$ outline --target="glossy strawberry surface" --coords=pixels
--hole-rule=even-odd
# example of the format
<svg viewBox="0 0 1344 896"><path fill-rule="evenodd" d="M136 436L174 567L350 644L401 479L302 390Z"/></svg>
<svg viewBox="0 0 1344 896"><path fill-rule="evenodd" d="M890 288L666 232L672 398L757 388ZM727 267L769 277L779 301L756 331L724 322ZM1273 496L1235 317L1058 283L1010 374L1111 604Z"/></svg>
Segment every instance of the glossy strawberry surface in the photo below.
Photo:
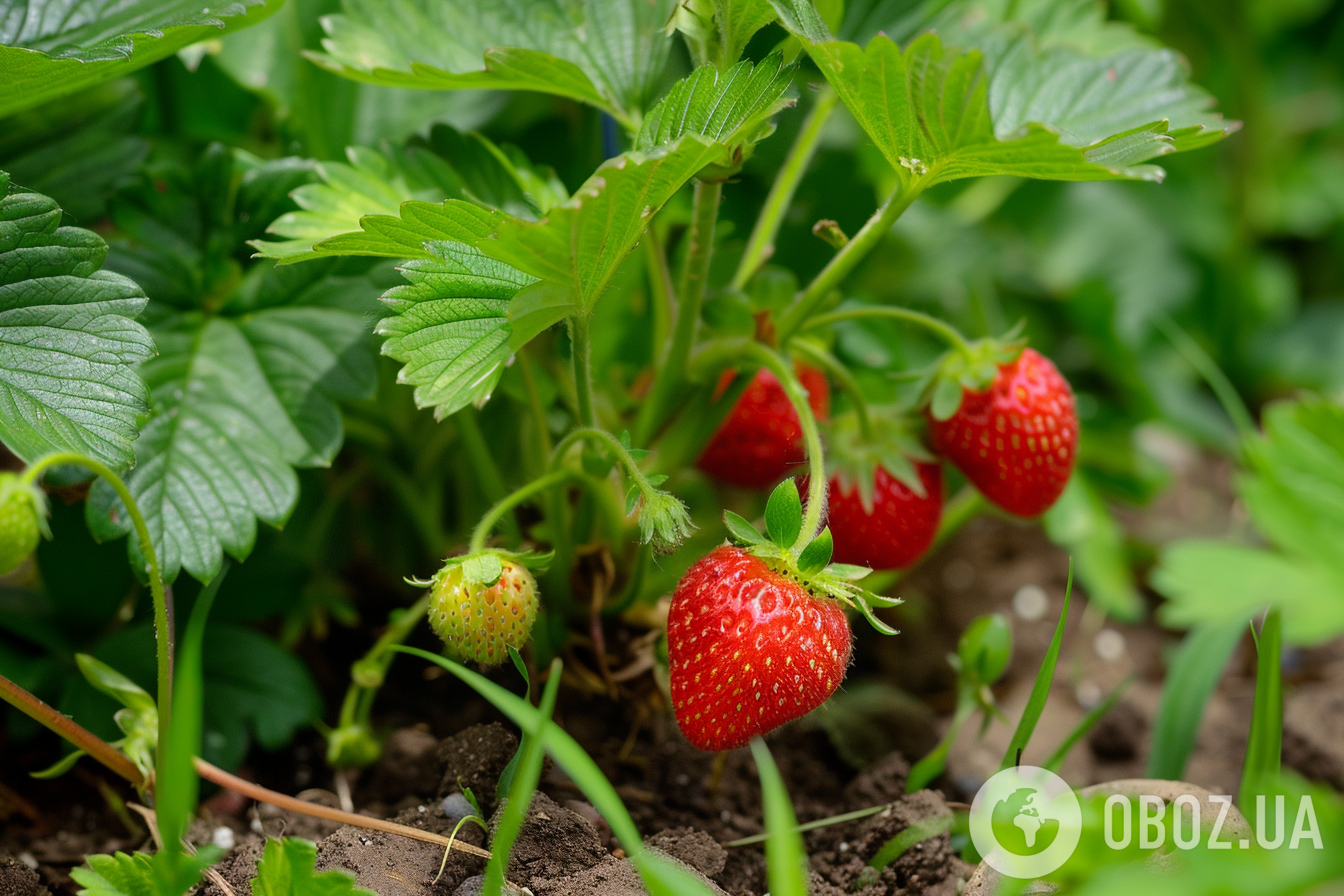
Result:
<svg viewBox="0 0 1344 896"><path fill-rule="evenodd" d="M786 393L776 377L766 369L760 369L696 462L699 468L721 481L747 488L766 489L782 479L805 460L801 423ZM808 395L808 403L819 420L829 416L830 395L826 377L816 369L799 365L796 372ZM728 370L720 381L718 389L721 394L733 380L734 372Z"/></svg>
<svg viewBox="0 0 1344 896"><path fill-rule="evenodd" d="M1008 512L1023 517L1035 517L1049 508L1064 490L1073 468L1077 450L1078 422L1072 389L1052 362L1028 347L1012 362L1001 365L993 383L984 391L963 390L962 402L956 413L945 422L930 418L930 433L935 450L953 463L988 498Z"/></svg>
<svg viewBox="0 0 1344 896"><path fill-rule="evenodd" d="M808 587L739 547L721 546L694 564L681 580L673 596L668 619L668 647L671 694L678 726L696 748L717 751L743 746L756 734L764 734L815 709L836 690L850 661L851 633L841 604L828 596L810 593Z"/></svg>
<svg viewBox="0 0 1344 896"><path fill-rule="evenodd" d="M834 541L833 561L879 569L898 569L908 567L925 552L932 543L940 521L943 503L943 478L941 465L935 463L913 462L925 492L922 497L879 465L874 470L871 509L865 509L858 483L844 483L837 477L831 478L827 519Z"/></svg>

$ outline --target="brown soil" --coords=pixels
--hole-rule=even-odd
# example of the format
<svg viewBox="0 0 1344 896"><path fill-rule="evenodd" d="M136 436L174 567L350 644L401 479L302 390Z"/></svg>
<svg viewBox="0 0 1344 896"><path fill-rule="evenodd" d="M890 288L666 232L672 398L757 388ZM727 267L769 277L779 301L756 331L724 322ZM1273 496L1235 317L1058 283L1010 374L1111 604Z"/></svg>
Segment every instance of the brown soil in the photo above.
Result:
<svg viewBox="0 0 1344 896"><path fill-rule="evenodd" d="M866 863L894 835L922 819L949 813L947 801L966 801L997 766L1011 731L997 722L978 740L971 725L956 744L935 789L904 795L908 755L921 755L935 742L950 713L954 678L946 660L965 624L983 612L1005 612L1014 623L1015 657L995 695L1008 718L1017 719L1062 606L1068 561L1035 527L985 517L974 522L894 590L908 601L889 615L903 633L891 639L860 631L855 663L840 699L810 718L782 729L768 740L802 822L878 805L880 813L806 834L812 893L824 896L955 896L972 870L956 856L947 833L925 841L877 874ZM716 780L711 755L692 749L680 735L648 673L621 684L621 699L611 700L582 667L592 654L567 654L566 673L578 687L565 687L556 720L584 746L617 788L649 845L702 875L717 893L756 896L767 892L761 847L720 845L761 832L760 790L749 750L730 752ZM447 835L457 822L443 811L462 806L461 791L470 790L494 820L496 780L517 747L516 737L487 706L448 680L402 660L383 700L387 720L403 725L388 741L382 761L352 781L355 809ZM1117 707L1067 759L1064 776L1077 786L1142 775L1167 654L1179 638L1151 623L1125 625L1103 620L1078 593L1053 691L1024 762L1042 761L1095 702L1133 672L1138 680ZM203 842L226 828L238 845L218 869L240 896L246 896L264 835L293 834L319 841L319 867L344 869L382 896L470 896L480 891L483 860L428 844L252 806L229 793L208 798L194 833ZM101 777L93 768L58 782L33 782L10 771L42 767L48 756L18 754L0 790L0 896L44 896L74 892L67 872L89 852L141 847L145 833L126 827L89 786ZM538 896L621 896L643 892L637 875L605 822L562 771L548 764L511 858L508 879ZM1344 645L1336 644L1288 655L1290 689L1285 711L1285 764L1316 780L1344 787ZM1217 793L1234 793L1240 771L1253 682L1252 655L1242 646L1209 707L1185 779ZM273 786L308 797L336 804L332 775L322 766L320 742L310 738L244 772ZM1033 620L1012 611L1014 595L1026 586L1043 590L1049 607ZM648 645L639 632L610 625L607 649L630 656ZM469 823L458 834L467 843L485 844L483 831Z"/></svg>

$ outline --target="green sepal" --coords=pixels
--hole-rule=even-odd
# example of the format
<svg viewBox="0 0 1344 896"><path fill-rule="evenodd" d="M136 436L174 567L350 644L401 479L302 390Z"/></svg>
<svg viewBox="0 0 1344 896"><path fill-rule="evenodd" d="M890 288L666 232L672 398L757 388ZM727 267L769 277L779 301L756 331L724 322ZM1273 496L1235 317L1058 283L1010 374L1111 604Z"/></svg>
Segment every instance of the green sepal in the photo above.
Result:
<svg viewBox="0 0 1344 896"><path fill-rule="evenodd" d="M863 596L853 602L871 626L880 633L886 635L894 635L900 632L877 618L868 600L862 598L865 597L872 597L865 591Z"/></svg>
<svg viewBox="0 0 1344 896"><path fill-rule="evenodd" d="M835 563L830 565L826 571L832 576L843 581L858 581L870 575L872 570L867 567L850 564Z"/></svg>
<svg viewBox="0 0 1344 896"><path fill-rule="evenodd" d="M773 543L782 548L790 548L800 535L803 514L801 501L796 483L790 478L780 483L774 490L768 499L765 516L767 534Z"/></svg>
<svg viewBox="0 0 1344 896"><path fill-rule="evenodd" d="M768 540L747 520L733 511L724 511L723 518L725 526L728 530L733 541L742 546L767 544Z"/></svg>
<svg viewBox="0 0 1344 896"><path fill-rule="evenodd" d="M499 556L490 552L485 552L467 556L461 563L463 576L466 581L490 587L496 584L503 573L503 565Z"/></svg>
<svg viewBox="0 0 1344 896"><path fill-rule="evenodd" d="M824 570L830 562L833 551L833 537L828 526L801 551L797 562L799 571L803 576L810 577Z"/></svg>
<svg viewBox="0 0 1344 896"><path fill-rule="evenodd" d="M927 494L915 462L933 462L936 458L915 435L918 422L910 418L902 408L895 406L875 406L870 409L870 432L865 435L854 412L837 415L830 424L828 432L830 449L827 457L830 476L837 481L841 492L847 494L857 488L864 511L870 514L873 509L876 469L880 467L922 499Z"/></svg>
<svg viewBox="0 0 1344 896"><path fill-rule="evenodd" d="M1023 327L1020 323L1002 337L982 339L969 344L967 350L951 349L945 354L925 391L930 413L936 421L945 421L955 415L960 406L964 391L980 392L989 388L997 376L999 367L1017 359L1027 342L1018 335Z"/></svg>

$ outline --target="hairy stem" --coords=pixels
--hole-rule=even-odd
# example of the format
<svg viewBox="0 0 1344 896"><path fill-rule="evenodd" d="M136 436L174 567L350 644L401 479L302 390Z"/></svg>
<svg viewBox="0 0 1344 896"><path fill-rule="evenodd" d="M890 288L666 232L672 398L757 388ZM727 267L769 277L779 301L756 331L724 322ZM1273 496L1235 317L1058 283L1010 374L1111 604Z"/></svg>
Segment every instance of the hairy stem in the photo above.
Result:
<svg viewBox="0 0 1344 896"><path fill-rule="evenodd" d="M635 485L646 495L654 488L629 451L617 438L607 431L597 428L581 428L569 432L556 446L552 455L552 467L556 466L569 448L580 441L599 442L611 449Z"/></svg>
<svg viewBox="0 0 1344 896"><path fill-rule="evenodd" d="M166 591L157 557L146 521L133 496L121 477L105 465L95 460L73 452L63 452L44 457L25 470L22 477L24 482L32 484L49 468L59 465L80 465L98 475L112 487L126 508L136 533L140 552L145 559L152 598L156 633L157 695L159 725L157 748L163 754L170 716L173 667L172 646L173 634Z"/></svg>
<svg viewBox="0 0 1344 896"><path fill-rule="evenodd" d="M893 319L915 324L933 333L948 343L955 349L969 356L971 352L970 345L964 336L952 326L937 318L921 312L895 306L877 305L863 305L830 312L813 317L805 323L802 330L829 326L842 321L871 317Z"/></svg>
<svg viewBox="0 0 1344 896"><path fill-rule="evenodd" d="M572 356L579 422L585 426L596 426L596 416L593 401L593 386L591 370L591 352L590 339L591 311L582 310L569 319Z"/></svg>
<svg viewBox="0 0 1344 896"><path fill-rule="evenodd" d="M54 732L127 781L139 790L143 789L147 783L139 769L124 755L109 744L6 677L0 674L0 698Z"/></svg>
<svg viewBox="0 0 1344 896"><path fill-rule="evenodd" d="M382 634L361 660L357 661L355 666L375 665L380 673L385 674L394 657L391 646L403 643L427 613L432 595L427 593L391 621ZM358 724L367 724L372 704L372 696L379 689L352 681L342 705L338 725L343 728Z"/></svg>
<svg viewBox="0 0 1344 896"><path fill-rule="evenodd" d="M837 95L831 87L825 86L819 92L766 198L731 283L735 289L742 289L773 254L775 239L798 187L816 151L825 125L837 104Z"/></svg>
<svg viewBox="0 0 1344 896"><path fill-rule="evenodd" d="M925 178L920 178L905 186L900 186L798 296L780 318L777 329L779 343L784 344L816 311L829 294L879 242L925 187Z"/></svg>
<svg viewBox="0 0 1344 896"><path fill-rule="evenodd" d="M722 183L697 182L695 186L692 223L688 236L688 249L677 292L676 316L671 342L664 355L646 402L636 422L636 437L642 443L647 442L663 423L670 405L684 385L687 363L692 350L701 312L709 266L712 256L716 225L722 191Z"/></svg>
<svg viewBox="0 0 1344 896"><path fill-rule="evenodd" d="M807 393L791 367L779 353L759 343L753 343L749 348L749 355L776 376L798 415L803 433L809 471L808 493L802 525L799 534L790 550L796 559L803 549L819 532L826 501L827 485L823 452L819 428L809 402Z"/></svg>
<svg viewBox="0 0 1344 896"><path fill-rule="evenodd" d="M481 519L473 531L469 546L469 553L474 553L484 549L485 542L494 526L508 511L537 494L576 477L575 472L568 470L554 470L520 487L495 504Z"/></svg>
<svg viewBox="0 0 1344 896"><path fill-rule="evenodd" d="M791 349L827 374L849 398L855 409L861 434L865 441L870 441L873 437L873 429L871 415L866 398L857 380L847 367L830 353L808 342L799 340L791 343Z"/></svg>
<svg viewBox="0 0 1344 896"><path fill-rule="evenodd" d="M322 805L305 801L270 790L224 771L196 756L194 763L197 774L204 779L257 801L267 803L287 810L352 826L394 834L424 842L432 843L483 858L489 858L489 851L424 830L368 816L350 813Z"/></svg>
<svg viewBox="0 0 1344 896"><path fill-rule="evenodd" d="M655 227L649 226L641 242L644 251L651 296L651 313L653 324L653 346L660 347L668 344L675 304L675 292L665 249Z"/></svg>

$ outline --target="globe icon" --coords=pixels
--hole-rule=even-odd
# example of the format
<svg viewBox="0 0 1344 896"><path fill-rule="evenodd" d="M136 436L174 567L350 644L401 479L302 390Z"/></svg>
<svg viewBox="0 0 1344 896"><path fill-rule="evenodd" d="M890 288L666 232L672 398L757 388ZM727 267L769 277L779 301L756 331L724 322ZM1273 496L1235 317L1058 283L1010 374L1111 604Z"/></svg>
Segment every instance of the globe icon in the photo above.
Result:
<svg viewBox="0 0 1344 896"><path fill-rule="evenodd" d="M1034 856L1047 850L1059 834L1060 824L1057 819L1042 816L1034 802L1039 793L1033 788L1023 787L1017 789L995 805L992 814L992 826L994 838L1000 847L1018 856Z"/></svg>

